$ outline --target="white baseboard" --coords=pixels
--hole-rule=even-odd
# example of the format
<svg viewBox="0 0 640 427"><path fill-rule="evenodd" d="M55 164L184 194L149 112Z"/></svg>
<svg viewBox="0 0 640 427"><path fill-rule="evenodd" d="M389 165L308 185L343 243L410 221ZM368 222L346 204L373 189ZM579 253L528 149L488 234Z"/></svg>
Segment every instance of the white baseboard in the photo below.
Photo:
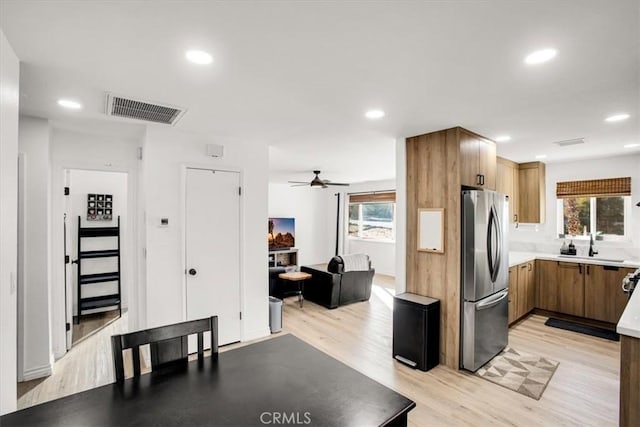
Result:
<svg viewBox="0 0 640 427"><path fill-rule="evenodd" d="M270 335L271 333L270 328L267 326L266 328L256 329L258 330L246 331L244 332L242 338L242 342L244 342L254 340L259 338L263 338Z"/></svg>
<svg viewBox="0 0 640 427"><path fill-rule="evenodd" d="M43 366L34 368L26 369L23 374L18 376L18 381L21 382L28 381L44 377L50 376L52 373L52 364L48 364Z"/></svg>

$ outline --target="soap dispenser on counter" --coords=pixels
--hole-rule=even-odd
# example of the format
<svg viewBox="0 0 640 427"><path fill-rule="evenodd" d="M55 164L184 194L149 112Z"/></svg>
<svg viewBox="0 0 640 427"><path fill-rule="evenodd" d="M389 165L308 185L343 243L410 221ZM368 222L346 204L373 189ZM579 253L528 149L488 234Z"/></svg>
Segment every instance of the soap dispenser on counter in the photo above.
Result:
<svg viewBox="0 0 640 427"><path fill-rule="evenodd" d="M567 255L577 255L577 251L575 246L572 240L571 240L568 246L568 250Z"/></svg>

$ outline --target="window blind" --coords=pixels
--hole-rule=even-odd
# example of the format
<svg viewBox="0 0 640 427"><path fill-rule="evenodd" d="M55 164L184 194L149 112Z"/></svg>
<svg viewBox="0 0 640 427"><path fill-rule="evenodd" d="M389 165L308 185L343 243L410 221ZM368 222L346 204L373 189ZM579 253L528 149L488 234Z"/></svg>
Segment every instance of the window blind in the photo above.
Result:
<svg viewBox="0 0 640 427"><path fill-rule="evenodd" d="M631 177L623 177L617 178L576 181L562 182L558 182L556 188L556 194L557 198L581 197L625 196L631 196Z"/></svg>
<svg viewBox="0 0 640 427"><path fill-rule="evenodd" d="M356 194L349 194L349 203L364 203L387 202L395 202L396 198L395 195L396 195L395 191L387 191L383 192L364 193Z"/></svg>

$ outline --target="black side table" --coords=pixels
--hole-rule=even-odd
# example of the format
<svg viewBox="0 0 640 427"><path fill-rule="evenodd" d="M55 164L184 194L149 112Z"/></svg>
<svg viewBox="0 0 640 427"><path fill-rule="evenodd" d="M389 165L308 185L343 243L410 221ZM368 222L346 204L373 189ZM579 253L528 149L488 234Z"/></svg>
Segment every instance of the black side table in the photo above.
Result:
<svg viewBox="0 0 640 427"><path fill-rule="evenodd" d="M397 360L414 368L427 371L439 364L440 322L440 301L436 299L409 293L404 293L395 296L394 301L393 326L393 357Z"/></svg>

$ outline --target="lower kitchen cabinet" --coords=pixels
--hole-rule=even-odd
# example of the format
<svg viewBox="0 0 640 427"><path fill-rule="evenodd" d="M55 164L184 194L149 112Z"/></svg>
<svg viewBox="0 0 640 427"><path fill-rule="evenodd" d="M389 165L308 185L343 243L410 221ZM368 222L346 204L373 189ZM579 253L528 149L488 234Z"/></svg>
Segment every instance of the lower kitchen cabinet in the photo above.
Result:
<svg viewBox="0 0 640 427"><path fill-rule="evenodd" d="M514 266L509 268L509 280L508 303L508 322L509 324L513 323L516 319L516 310L517 304L516 300L517 288L517 273L518 267Z"/></svg>
<svg viewBox="0 0 640 427"><path fill-rule="evenodd" d="M525 263L514 266L509 269L509 313L508 320L510 324L524 316L535 308L536 288L534 261Z"/></svg>
<svg viewBox="0 0 640 427"><path fill-rule="evenodd" d="M536 307L544 310L602 321L612 323L617 323L628 301L628 297L621 289L622 280L626 274L631 273L635 269L610 266L595 265L569 262L538 260L536 264L537 286L537 298Z"/></svg>
<svg viewBox="0 0 640 427"><path fill-rule="evenodd" d="M585 265L585 274L584 316L593 319L613 323L617 323L628 301L628 296L621 289L621 285L623 278L634 270L630 268L626 268L610 266L592 265Z"/></svg>
<svg viewBox="0 0 640 427"><path fill-rule="evenodd" d="M558 267L557 261L536 260L537 282L537 307L544 310L551 311L559 311L558 296L557 265Z"/></svg>
<svg viewBox="0 0 640 427"><path fill-rule="evenodd" d="M557 262L557 271L558 301L558 311L562 313L577 316L584 317L584 277L583 275L584 265L579 263L565 262Z"/></svg>

